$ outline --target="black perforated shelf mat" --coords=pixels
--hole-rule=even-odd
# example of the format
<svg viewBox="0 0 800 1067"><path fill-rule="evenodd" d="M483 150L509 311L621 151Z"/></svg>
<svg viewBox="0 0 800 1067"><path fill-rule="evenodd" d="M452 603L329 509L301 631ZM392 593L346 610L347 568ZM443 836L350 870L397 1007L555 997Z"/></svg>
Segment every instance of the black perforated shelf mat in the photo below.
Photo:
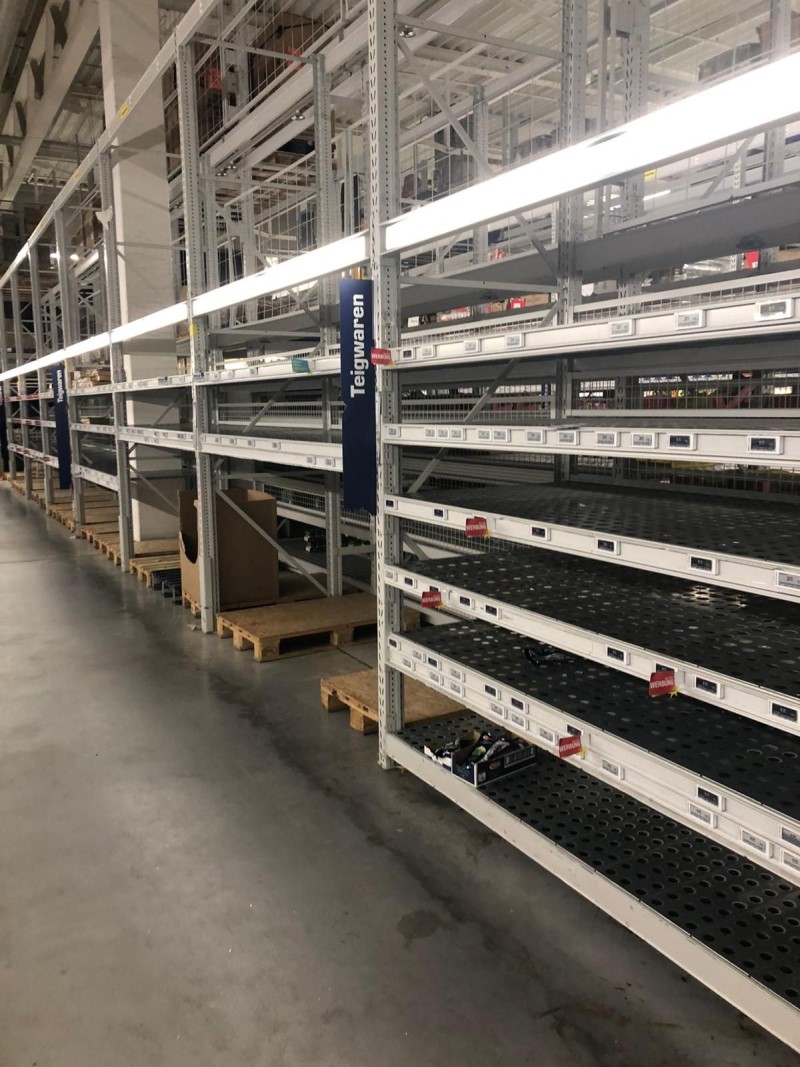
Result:
<svg viewBox="0 0 800 1067"><path fill-rule="evenodd" d="M750 798L794 819L800 819L800 739L686 696L650 698L646 682L572 655L560 662L536 666L525 656L525 649L538 643L482 622L465 622L426 629L408 636L417 643L480 672L503 684L680 766L723 787Z"/></svg>
<svg viewBox="0 0 800 1067"><path fill-rule="evenodd" d="M669 659L675 658L795 697L800 697L800 606L626 567L610 568L599 562L532 548L512 553L460 556L411 564L407 567L432 583L445 583L603 635L612 640L629 641Z"/></svg>
<svg viewBox="0 0 800 1067"><path fill-rule="evenodd" d="M506 811L563 848L791 1004L800 1006L800 889L723 846L649 808L611 786L551 756L542 753L534 766L487 786L482 792ZM437 747L470 728L490 725L478 716L468 714L456 719L422 722L406 728L400 737L421 752L426 744Z"/></svg>
<svg viewBox="0 0 800 1067"><path fill-rule="evenodd" d="M474 510L480 514L494 513L541 522L696 549L788 564L800 564L800 508L767 500L732 502L691 494L615 488L579 488L564 486L518 484L475 489L435 490L421 493L419 498Z"/></svg>

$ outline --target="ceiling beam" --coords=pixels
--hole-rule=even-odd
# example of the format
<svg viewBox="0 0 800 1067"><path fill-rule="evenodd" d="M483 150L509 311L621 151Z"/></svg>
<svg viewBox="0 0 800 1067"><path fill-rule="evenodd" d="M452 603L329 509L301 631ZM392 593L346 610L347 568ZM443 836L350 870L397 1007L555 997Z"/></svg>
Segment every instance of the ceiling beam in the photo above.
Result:
<svg viewBox="0 0 800 1067"><path fill-rule="evenodd" d="M474 30L469 31L461 29L456 25L448 25L427 19L399 16L397 22L402 27L407 26L424 30L436 35L440 35L469 41L498 48L507 52L513 52L540 56L560 61L564 54L560 51L518 40L511 40Z"/></svg>
<svg viewBox="0 0 800 1067"><path fill-rule="evenodd" d="M99 30L99 24L97 0L84 0L83 4L71 3L58 9L58 17L54 18L55 5L42 17L29 54L39 73L35 77L29 62L14 93L14 106L1 133L14 137L23 137L16 147L6 146L9 162L0 192L0 200L13 200L26 179L42 143L47 137L68 93Z"/></svg>

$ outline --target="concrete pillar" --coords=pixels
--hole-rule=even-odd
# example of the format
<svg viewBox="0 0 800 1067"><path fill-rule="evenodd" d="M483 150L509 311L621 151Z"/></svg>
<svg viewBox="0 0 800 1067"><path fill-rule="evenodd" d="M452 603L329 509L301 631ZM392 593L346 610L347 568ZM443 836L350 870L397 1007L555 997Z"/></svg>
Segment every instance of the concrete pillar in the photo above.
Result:
<svg viewBox="0 0 800 1067"><path fill-rule="evenodd" d="M174 302L177 298L170 245L170 222L162 86L157 80L123 124L113 158L114 223L120 255L119 267L121 323L125 323ZM99 0L99 15L105 113L107 123L126 105L129 94L159 49L159 0ZM127 343L124 355L126 378L142 378L173 374L177 371L175 332L170 328ZM172 536L177 530L176 516L133 501L134 539L139 540ZM136 399L127 402L127 420L130 425L151 425L164 409L163 397L157 402ZM143 473L173 468L178 462L160 450L137 448L133 465ZM171 413L159 423L165 427L177 424L177 415ZM161 487L171 495L174 487Z"/></svg>

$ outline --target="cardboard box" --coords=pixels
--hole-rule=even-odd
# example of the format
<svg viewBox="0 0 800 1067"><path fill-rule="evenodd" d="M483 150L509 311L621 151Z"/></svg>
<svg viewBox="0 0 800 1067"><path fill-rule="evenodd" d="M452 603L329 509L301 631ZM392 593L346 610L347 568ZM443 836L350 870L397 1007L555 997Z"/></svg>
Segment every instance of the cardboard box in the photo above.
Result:
<svg viewBox="0 0 800 1067"><path fill-rule="evenodd" d="M278 558L276 550L232 508L216 496L216 512L220 606L222 610L268 605L276 602L279 595ZM198 542L197 494L193 491L180 491L179 496L179 539L182 587L185 595L196 603L200 603L200 580L197 560ZM271 495L247 489L230 489L223 492L262 529L274 539L277 535L277 502Z"/></svg>
<svg viewBox="0 0 800 1067"><path fill-rule="evenodd" d="M537 759L537 750L535 746L500 728L492 728L491 732L499 739L503 737L521 742L522 746L488 760L484 758L475 761L465 760L460 754L470 749L480 739L482 731L476 728L459 739L459 751L440 755L428 746L424 748L425 756L442 766L452 774L465 780L476 788L531 765Z"/></svg>

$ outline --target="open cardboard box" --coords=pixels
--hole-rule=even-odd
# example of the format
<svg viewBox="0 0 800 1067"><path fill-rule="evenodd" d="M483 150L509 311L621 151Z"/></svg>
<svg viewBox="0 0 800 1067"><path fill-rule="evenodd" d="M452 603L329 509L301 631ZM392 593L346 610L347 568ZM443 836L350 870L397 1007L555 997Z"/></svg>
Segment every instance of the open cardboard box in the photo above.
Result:
<svg viewBox="0 0 800 1067"><path fill-rule="evenodd" d="M279 596L278 557L276 549L217 494L215 500L217 533L220 610L261 606L275 603ZM196 603L200 603L200 578L198 561L198 525L197 494L193 491L180 491L179 495L179 539L182 589L185 596ZM277 502L271 495L253 490L229 489L223 492L263 530L274 540L277 536Z"/></svg>

